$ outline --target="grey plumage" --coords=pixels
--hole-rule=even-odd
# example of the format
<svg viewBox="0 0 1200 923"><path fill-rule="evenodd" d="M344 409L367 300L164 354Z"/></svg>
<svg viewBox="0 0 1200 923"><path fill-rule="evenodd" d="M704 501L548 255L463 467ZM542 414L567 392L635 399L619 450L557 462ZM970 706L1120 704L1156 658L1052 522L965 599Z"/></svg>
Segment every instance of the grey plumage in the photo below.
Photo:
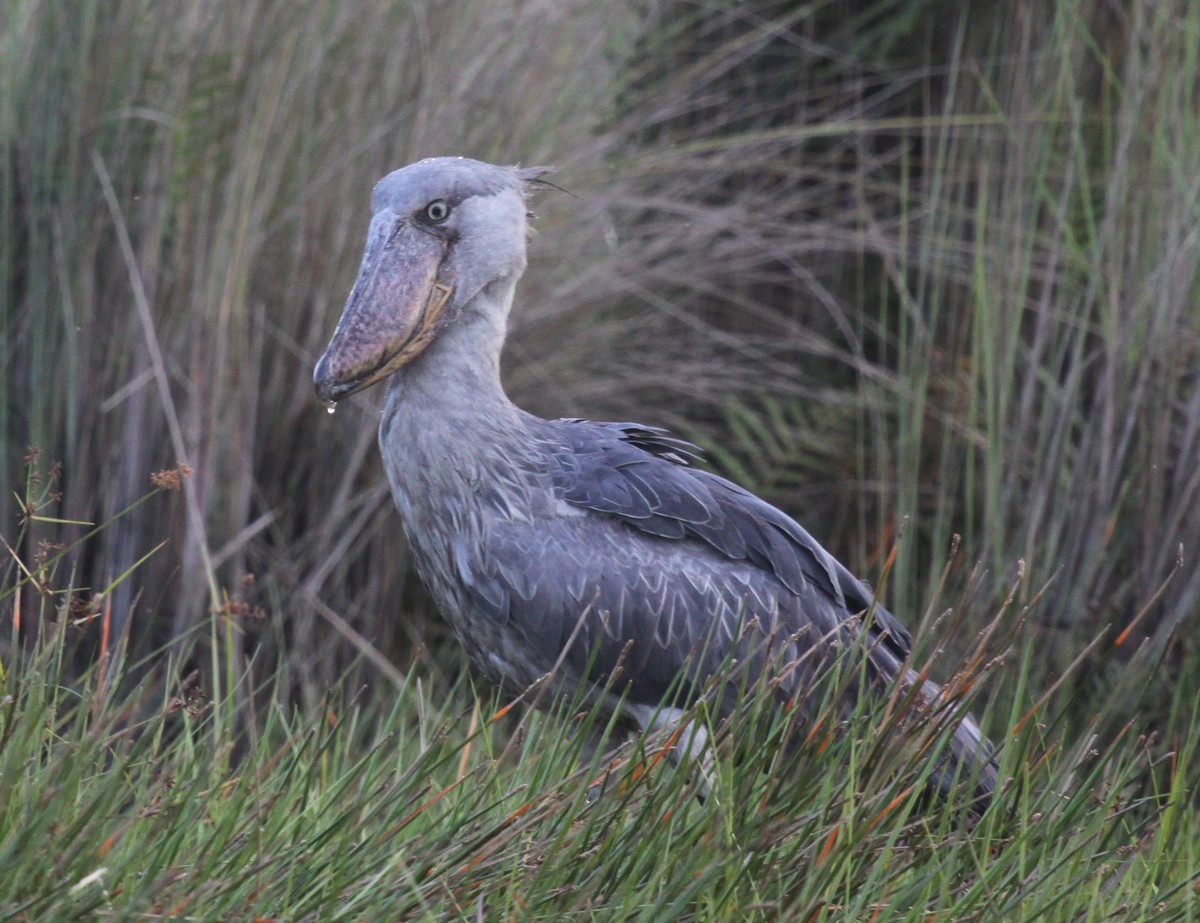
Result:
<svg viewBox="0 0 1200 923"><path fill-rule="evenodd" d="M363 267L335 336L314 373L319 395L333 401L391 376L379 437L387 474L421 577L481 673L516 694L555 668L558 687L591 684L596 702L641 723L673 688L680 704L736 653L744 668L780 670L780 664L807 664L781 674L780 698L802 697L814 669L859 639L867 650L869 679L920 684L922 694L935 698L939 687L919 680L904 664L912 643L908 633L839 562L791 518L741 487L690 465L696 449L653 427L537 418L512 405L500 385L499 360L515 286L525 267L526 189L543 171L500 167L460 158L437 158L393 172L377 185ZM975 766L984 795L996 785L989 745L970 716L963 715L952 744L953 757ZM622 699L602 692L619 664Z"/></svg>

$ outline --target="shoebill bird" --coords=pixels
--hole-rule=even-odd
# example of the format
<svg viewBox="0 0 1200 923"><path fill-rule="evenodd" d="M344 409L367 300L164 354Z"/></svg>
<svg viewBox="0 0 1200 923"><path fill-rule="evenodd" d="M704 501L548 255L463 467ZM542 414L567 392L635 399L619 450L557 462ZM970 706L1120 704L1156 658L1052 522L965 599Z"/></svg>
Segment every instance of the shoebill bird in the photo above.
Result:
<svg viewBox="0 0 1200 923"><path fill-rule="evenodd" d="M500 357L516 286L526 266L527 193L546 170L498 166L463 158L434 158L392 172L376 185L361 271L314 377L317 395L330 404L389 378L379 437L386 471L419 574L479 672L514 695L544 680L553 695L587 689L590 700L630 726L667 728L684 721L689 701L738 663L727 683L734 693L754 671L771 670L780 703L801 701L815 670L850 648L864 649L868 682L853 685L847 695L899 682L931 702L942 690L907 667L910 633L794 519L732 482L692 466L690 446L651 426L541 419L512 404L500 384ZM975 780L977 804L986 802L997 781L990 747L972 716L961 714L946 755L930 775L942 790L956 771ZM674 729L694 743L704 730L687 723ZM733 709L732 693L721 698L725 715Z"/></svg>

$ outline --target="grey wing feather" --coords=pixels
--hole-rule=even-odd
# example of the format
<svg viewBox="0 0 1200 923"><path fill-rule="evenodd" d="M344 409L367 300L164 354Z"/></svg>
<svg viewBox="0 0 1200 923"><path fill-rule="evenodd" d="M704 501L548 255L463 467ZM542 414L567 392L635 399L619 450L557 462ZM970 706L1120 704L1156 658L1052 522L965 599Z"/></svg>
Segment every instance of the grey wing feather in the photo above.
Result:
<svg viewBox="0 0 1200 923"><path fill-rule="evenodd" d="M748 599L759 612L779 611L785 591L770 574L745 564L736 565L690 542L670 542L665 550L661 538L632 530L620 521L588 518L551 520L537 527L538 547L527 554L518 554L510 532L528 525L497 526L486 559L477 566L474 587L507 587L502 615L511 630L520 631L523 650L534 654L526 683L551 668L565 648L563 664L566 674L604 685L619 662L623 671L617 679L635 702L660 702L690 663L700 678L714 672L727 652ZM531 598L519 600L517 586L533 586ZM477 588L471 594L477 607L485 602Z"/></svg>
<svg viewBox="0 0 1200 923"><path fill-rule="evenodd" d="M571 463L559 466L556 484L568 502L599 512L620 516L642 532L665 537L698 539L731 560L746 560L771 572L794 593L802 596L813 590L847 617L870 611L870 628L900 661L911 651L911 636L889 611L874 601L866 588L793 519L754 495L724 478L690 467L688 460L697 456L693 447L654 428L628 424L563 420L555 425ZM622 504L630 496L637 497L632 503Z"/></svg>
<svg viewBox="0 0 1200 923"><path fill-rule="evenodd" d="M872 607L865 589L793 520L752 494L723 479L690 466L691 448L659 431L631 425L561 421L545 424L544 443L549 452L545 473L554 493L581 514L549 516L534 522L497 519L488 524L486 541L454 547L455 562L471 607L489 622L519 632L523 643L508 653L526 658L516 682L531 682L552 667L579 628L562 664L569 674L603 684L620 661L623 686L634 701L659 702L685 670L698 681L716 671L729 653L754 662L765 655L742 630L743 622L754 618L764 632L782 635L796 657L826 635L845 634L848 620ZM876 605L869 628L879 653L877 668L890 678L908 652L909 636L887 611ZM512 674L492 677L514 683Z"/></svg>

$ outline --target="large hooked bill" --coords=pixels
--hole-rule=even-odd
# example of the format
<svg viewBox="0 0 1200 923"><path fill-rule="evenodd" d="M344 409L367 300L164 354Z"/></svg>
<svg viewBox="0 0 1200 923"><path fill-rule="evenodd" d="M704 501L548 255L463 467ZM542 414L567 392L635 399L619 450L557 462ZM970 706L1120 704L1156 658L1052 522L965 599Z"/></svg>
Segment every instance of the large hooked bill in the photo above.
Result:
<svg viewBox="0 0 1200 923"><path fill-rule="evenodd" d="M380 212L372 222L360 272L332 338L313 373L317 396L332 409L332 404L387 377L417 357L437 335L454 287L438 277L445 253L445 241L403 222L397 226L394 214Z"/></svg>

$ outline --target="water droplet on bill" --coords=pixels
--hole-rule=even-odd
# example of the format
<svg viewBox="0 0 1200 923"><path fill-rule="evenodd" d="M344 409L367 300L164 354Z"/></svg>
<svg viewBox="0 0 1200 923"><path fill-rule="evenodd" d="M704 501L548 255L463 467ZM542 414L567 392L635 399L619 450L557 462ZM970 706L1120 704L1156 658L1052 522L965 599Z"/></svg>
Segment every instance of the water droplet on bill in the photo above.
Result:
<svg viewBox="0 0 1200 923"><path fill-rule="evenodd" d="M325 404L328 414L334 414L336 410L336 403L333 401L326 401Z"/></svg>

